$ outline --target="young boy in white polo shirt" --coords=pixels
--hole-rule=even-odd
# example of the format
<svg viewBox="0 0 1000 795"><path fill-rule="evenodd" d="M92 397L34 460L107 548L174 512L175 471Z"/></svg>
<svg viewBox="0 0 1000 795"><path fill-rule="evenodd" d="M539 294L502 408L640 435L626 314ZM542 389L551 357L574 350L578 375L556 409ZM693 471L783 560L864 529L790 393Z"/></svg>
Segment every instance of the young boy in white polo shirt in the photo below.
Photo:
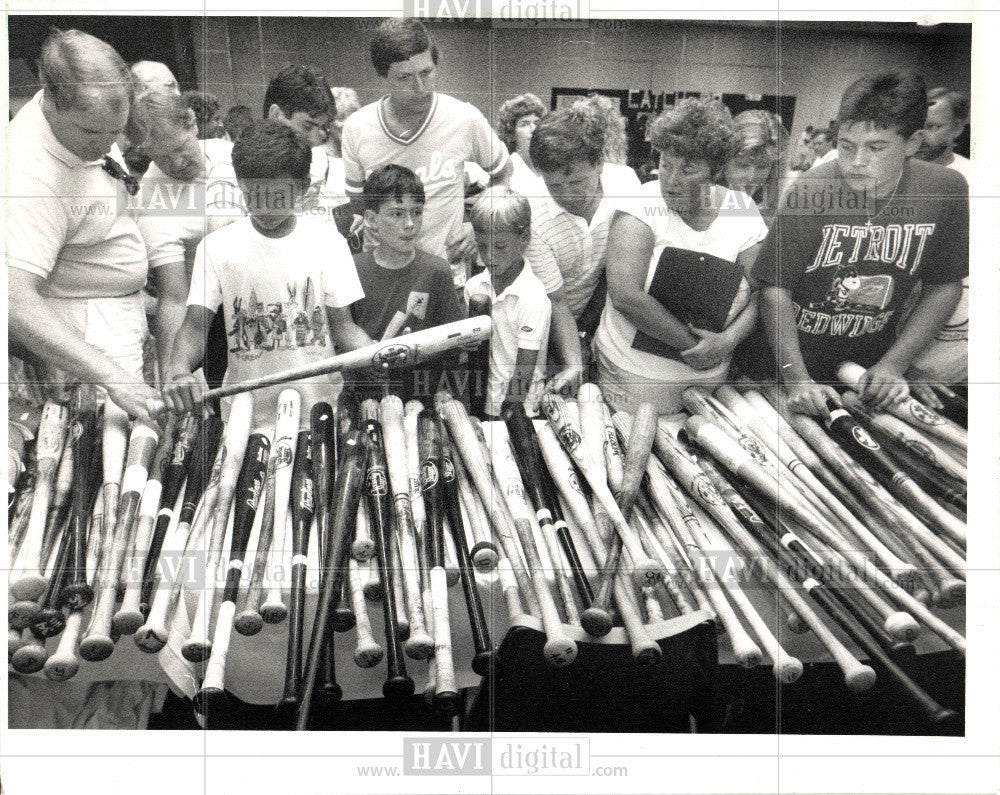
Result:
<svg viewBox="0 0 1000 795"><path fill-rule="evenodd" d="M546 353L551 311L551 303L542 284L523 257L530 240L531 209L527 198L504 186L493 186L478 196L471 209L470 219L474 228L480 258L487 270L468 280L465 286L466 298L485 294L491 299L493 328L490 344L489 378L484 412L491 418L499 418L505 403L523 402L528 415L537 413L539 398L544 390Z"/></svg>

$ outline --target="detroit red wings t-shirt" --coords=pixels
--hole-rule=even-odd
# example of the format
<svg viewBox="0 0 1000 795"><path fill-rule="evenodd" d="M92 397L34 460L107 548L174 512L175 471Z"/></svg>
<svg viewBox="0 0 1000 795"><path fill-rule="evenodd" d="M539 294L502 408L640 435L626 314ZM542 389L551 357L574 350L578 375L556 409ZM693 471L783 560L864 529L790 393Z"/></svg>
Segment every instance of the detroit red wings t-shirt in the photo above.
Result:
<svg viewBox="0 0 1000 795"><path fill-rule="evenodd" d="M901 304L919 279L928 285L961 281L968 273L968 187L960 175L945 167L908 159L894 194L875 203L846 187L835 160L810 170L796 181L784 194L777 218L751 274L761 283L790 290L800 348L810 376L819 380L834 380L838 363L851 360L867 368L879 361L895 341Z"/></svg>

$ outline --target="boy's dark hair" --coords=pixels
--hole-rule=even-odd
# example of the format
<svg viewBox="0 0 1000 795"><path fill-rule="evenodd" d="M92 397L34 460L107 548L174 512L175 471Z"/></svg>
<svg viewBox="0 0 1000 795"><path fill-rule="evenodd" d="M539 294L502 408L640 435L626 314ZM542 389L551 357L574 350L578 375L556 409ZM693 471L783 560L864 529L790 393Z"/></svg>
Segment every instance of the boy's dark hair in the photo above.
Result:
<svg viewBox="0 0 1000 795"><path fill-rule="evenodd" d="M837 120L839 127L846 123L869 122L883 128L894 130L907 139L915 132L923 128L927 111L927 94L923 78L911 71L891 71L867 75L854 82L843 94Z"/></svg>
<svg viewBox="0 0 1000 795"><path fill-rule="evenodd" d="M218 100L213 94L193 90L185 91L182 95L188 106L195 114L199 139L220 138L225 132L220 116L221 108Z"/></svg>
<svg viewBox="0 0 1000 795"><path fill-rule="evenodd" d="M370 45L370 52L372 63L377 73L383 78L387 75L389 67L394 63L405 61L429 49L433 63L437 65L439 58L437 45L424 25L416 19L405 19L389 19L382 23L376 31Z"/></svg>
<svg viewBox="0 0 1000 795"><path fill-rule="evenodd" d="M301 142L295 132L286 125L274 120L263 120L253 124L245 130L232 149L232 162L235 173L239 180L291 179L308 182L309 178L312 153L308 146Z"/></svg>
<svg viewBox="0 0 1000 795"><path fill-rule="evenodd" d="M263 106L263 112L266 117L272 105L276 105L286 117L290 118L296 112L303 112L310 116L329 115L331 119L336 118L336 105L325 77L317 70L309 66L289 64L282 68L271 80L266 91Z"/></svg>
<svg viewBox="0 0 1000 795"><path fill-rule="evenodd" d="M554 111L541 119L533 132L529 147L530 159L542 171L555 171L567 168L575 160L584 160L593 166L597 164L602 157L605 140L605 129L603 123L591 112L579 107Z"/></svg>
<svg viewBox="0 0 1000 795"><path fill-rule="evenodd" d="M385 202L393 200L401 201L405 195L411 196L414 201L425 204L425 192L423 184L415 172L404 166L393 164L388 164L371 173L365 181L362 194L365 209L377 213Z"/></svg>
<svg viewBox="0 0 1000 795"><path fill-rule="evenodd" d="M235 105L228 110L223 120L223 124L230 139L232 142L238 141L244 131L254 123L254 118L251 109L245 105Z"/></svg>

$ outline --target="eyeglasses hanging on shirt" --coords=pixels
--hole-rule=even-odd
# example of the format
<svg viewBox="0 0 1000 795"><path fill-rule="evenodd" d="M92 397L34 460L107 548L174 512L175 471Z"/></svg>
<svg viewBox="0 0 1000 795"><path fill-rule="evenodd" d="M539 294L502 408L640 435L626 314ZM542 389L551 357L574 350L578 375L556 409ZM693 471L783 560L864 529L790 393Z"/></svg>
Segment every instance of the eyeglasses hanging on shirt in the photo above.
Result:
<svg viewBox="0 0 1000 795"><path fill-rule="evenodd" d="M105 155L104 159L103 170L115 179L123 182L126 190L130 196L136 196L140 190L139 180L137 177L129 173L113 158L109 155Z"/></svg>

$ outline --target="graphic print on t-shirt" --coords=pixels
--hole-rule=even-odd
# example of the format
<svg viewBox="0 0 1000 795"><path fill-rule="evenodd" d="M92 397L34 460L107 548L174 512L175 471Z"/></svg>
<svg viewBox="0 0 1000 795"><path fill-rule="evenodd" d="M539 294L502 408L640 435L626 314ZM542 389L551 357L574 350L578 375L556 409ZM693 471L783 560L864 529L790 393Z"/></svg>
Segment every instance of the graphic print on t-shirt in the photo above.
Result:
<svg viewBox="0 0 1000 795"><path fill-rule="evenodd" d="M228 352L243 360L255 360L267 351L317 345L323 347L327 346L327 327L324 307L317 301L315 288L311 278L307 277L301 284L286 284L286 296L281 300L266 302L260 300L254 288L248 297L237 297L233 299L232 324L226 335L233 339Z"/></svg>
<svg viewBox="0 0 1000 795"><path fill-rule="evenodd" d="M850 266L836 270L833 280L823 301L810 303L808 309L826 311L847 311L872 314L886 308L892 300L894 284L892 276L887 274L873 275L861 275L856 267Z"/></svg>

